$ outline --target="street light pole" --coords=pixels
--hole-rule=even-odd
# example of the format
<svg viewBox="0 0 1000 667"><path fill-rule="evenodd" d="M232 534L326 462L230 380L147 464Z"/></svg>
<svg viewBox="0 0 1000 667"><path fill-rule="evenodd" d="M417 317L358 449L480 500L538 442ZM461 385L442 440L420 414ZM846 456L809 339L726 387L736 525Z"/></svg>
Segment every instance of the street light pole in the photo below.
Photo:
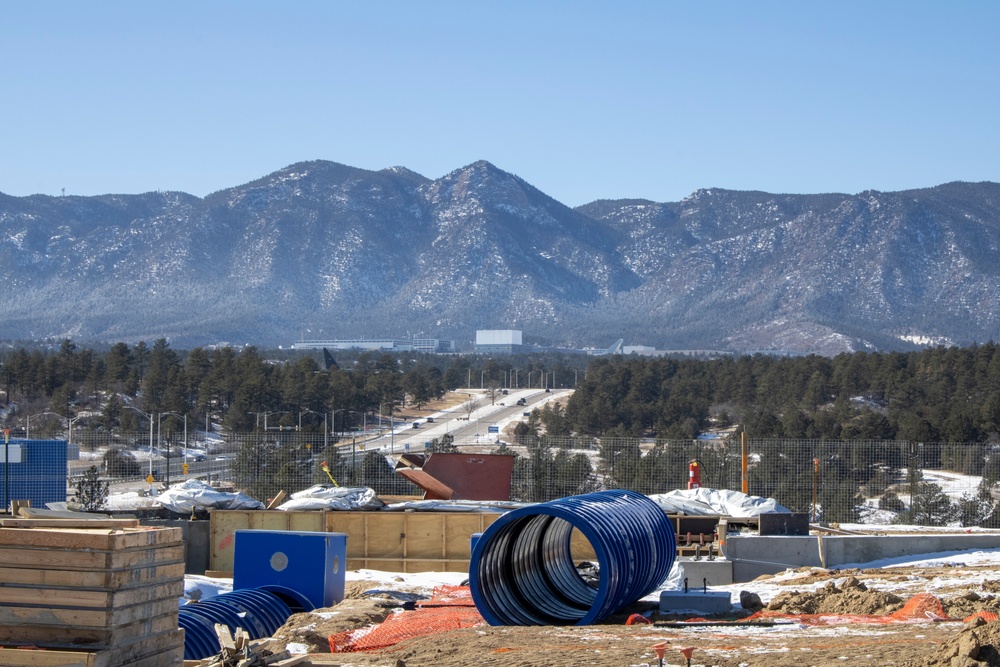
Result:
<svg viewBox="0 0 1000 667"><path fill-rule="evenodd" d="M77 420L81 419L84 415L78 415L78 416L67 420L68 422L68 444L72 444L72 426Z"/></svg>
<svg viewBox="0 0 1000 667"><path fill-rule="evenodd" d="M44 411L46 412L39 413L35 415L31 415L26 418L25 439L30 439L30 421L32 418L47 415L51 415L56 416L62 418L62 416L50 411Z"/></svg>
<svg viewBox="0 0 1000 667"><path fill-rule="evenodd" d="M160 435L160 422L163 415L173 415L178 417L182 417L184 424L184 438L185 460L186 462L187 438L187 414L182 415L176 412L170 411L158 413L157 426L158 436L158 443L162 442ZM171 464L170 457L170 445L168 440L167 447L165 482L168 488L170 484L170 468Z"/></svg>
<svg viewBox="0 0 1000 667"><path fill-rule="evenodd" d="M147 413L133 406L125 406L126 408L131 409L143 415L148 419L150 424L149 445L149 476L152 477L153 438L154 436L153 427L153 416L151 413ZM150 488L152 488L152 484L150 482Z"/></svg>

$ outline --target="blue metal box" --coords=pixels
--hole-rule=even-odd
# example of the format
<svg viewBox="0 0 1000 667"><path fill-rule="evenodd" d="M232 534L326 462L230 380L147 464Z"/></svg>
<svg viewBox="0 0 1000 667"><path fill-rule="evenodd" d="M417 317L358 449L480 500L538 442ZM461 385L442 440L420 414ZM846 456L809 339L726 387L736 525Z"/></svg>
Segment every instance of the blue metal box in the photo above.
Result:
<svg viewBox="0 0 1000 667"><path fill-rule="evenodd" d="M275 593L305 609L329 607L344 599L347 537L344 533L307 532L258 530L236 530L235 535L234 558L234 590L259 588Z"/></svg>

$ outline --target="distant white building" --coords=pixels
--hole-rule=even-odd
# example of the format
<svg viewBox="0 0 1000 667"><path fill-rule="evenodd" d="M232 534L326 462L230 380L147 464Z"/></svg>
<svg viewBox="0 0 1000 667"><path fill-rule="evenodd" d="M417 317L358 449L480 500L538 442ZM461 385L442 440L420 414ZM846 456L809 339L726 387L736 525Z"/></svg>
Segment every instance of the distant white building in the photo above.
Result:
<svg viewBox="0 0 1000 667"><path fill-rule="evenodd" d="M293 343L291 349L320 349L325 348L333 351L356 350L398 352L451 353L455 353L455 344L453 340L415 338L411 340L391 339L347 339L303 340Z"/></svg>
<svg viewBox="0 0 1000 667"><path fill-rule="evenodd" d="M474 349L477 354L511 354L520 351L522 347L522 332L518 330L477 330Z"/></svg>

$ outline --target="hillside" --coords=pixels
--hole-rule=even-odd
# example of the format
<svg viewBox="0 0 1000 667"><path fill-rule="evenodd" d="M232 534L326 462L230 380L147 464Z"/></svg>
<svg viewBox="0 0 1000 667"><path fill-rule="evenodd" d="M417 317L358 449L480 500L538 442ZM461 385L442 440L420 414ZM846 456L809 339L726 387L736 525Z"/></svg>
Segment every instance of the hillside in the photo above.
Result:
<svg viewBox="0 0 1000 667"><path fill-rule="evenodd" d="M468 345L476 328L514 328L564 344L605 346L615 339L667 349L781 350L830 354L859 349L907 349L913 343L965 343L997 339L1000 332L998 249L1000 242L1000 184L952 183L922 190L888 193L789 195L705 189L673 204L640 200L598 201L572 210L517 177L481 160L434 181L402 168L369 171L323 161L294 164L258 180L200 198L173 192L92 197L0 196L0 306L5 316L0 337L125 341L166 337L179 347L224 341L262 345L288 344L301 337L440 337Z"/></svg>

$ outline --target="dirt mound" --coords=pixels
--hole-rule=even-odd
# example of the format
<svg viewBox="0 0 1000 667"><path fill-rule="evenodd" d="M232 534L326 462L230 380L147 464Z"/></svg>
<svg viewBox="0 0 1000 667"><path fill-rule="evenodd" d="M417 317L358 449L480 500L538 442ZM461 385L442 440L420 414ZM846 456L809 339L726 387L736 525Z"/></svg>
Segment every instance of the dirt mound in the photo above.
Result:
<svg viewBox="0 0 1000 667"><path fill-rule="evenodd" d="M905 600L894 594L869 589L855 577L850 576L838 586L832 580L816 591L810 592L789 591L776 596L765 609L769 611L788 614L836 614L881 615L890 614L903 606Z"/></svg>
<svg viewBox="0 0 1000 667"><path fill-rule="evenodd" d="M949 617L959 619L964 619L978 612L991 612L1000 614L1000 599L992 595L981 595L972 590L963 594L942 599L942 606Z"/></svg>
<svg viewBox="0 0 1000 667"><path fill-rule="evenodd" d="M415 600L425 598L425 595L400 591L374 589L371 582L347 582L345 589L345 599L339 604L309 612L294 614L274 634L265 647L273 651L284 650L288 643L303 644L309 653L329 653L329 635L364 628L382 623L395 609L412 607Z"/></svg>
<svg viewBox="0 0 1000 667"><path fill-rule="evenodd" d="M914 667L1000 667L1000 620L988 623L976 618L954 637L946 642L931 656L924 661L914 663Z"/></svg>

